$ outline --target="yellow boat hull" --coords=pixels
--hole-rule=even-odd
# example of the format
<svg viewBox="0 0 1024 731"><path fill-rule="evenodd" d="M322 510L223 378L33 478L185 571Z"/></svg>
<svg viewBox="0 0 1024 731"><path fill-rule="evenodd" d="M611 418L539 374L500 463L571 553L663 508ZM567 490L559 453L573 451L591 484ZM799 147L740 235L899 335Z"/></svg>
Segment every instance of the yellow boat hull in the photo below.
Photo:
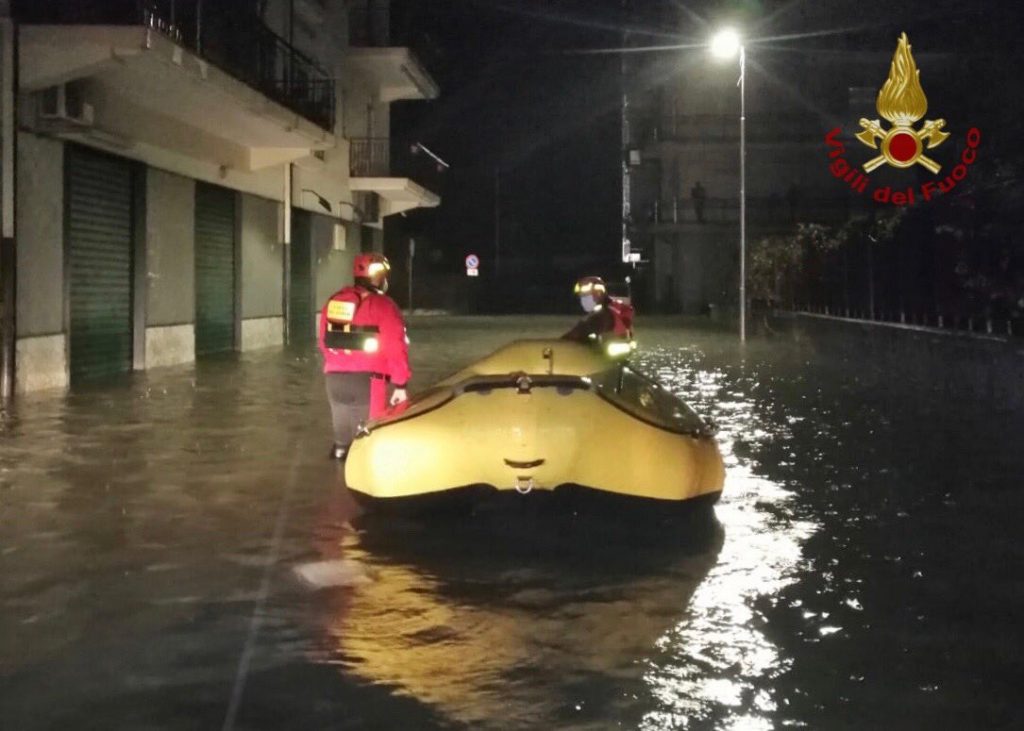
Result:
<svg viewBox="0 0 1024 731"><path fill-rule="evenodd" d="M710 430L682 402L635 373L609 361L586 346L560 341L518 341L451 377L414 399L407 408L369 425L353 443L346 464L346 483L363 496L389 501L444 493L469 486L487 486L500 492L541 493L576 485L619 497L678 502L721 493L725 468ZM666 407L679 418L663 418Z"/></svg>

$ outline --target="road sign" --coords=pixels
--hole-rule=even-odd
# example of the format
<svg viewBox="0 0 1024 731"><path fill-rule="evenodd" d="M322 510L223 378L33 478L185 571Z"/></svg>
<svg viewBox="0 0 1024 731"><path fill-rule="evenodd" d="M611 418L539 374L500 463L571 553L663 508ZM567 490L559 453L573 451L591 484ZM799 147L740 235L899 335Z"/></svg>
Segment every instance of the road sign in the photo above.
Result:
<svg viewBox="0 0 1024 731"><path fill-rule="evenodd" d="M480 261L478 256L474 254L468 254L465 259L465 263L467 270L474 269L479 269Z"/></svg>
<svg viewBox="0 0 1024 731"><path fill-rule="evenodd" d="M476 268L471 268L467 267L466 274L471 277L475 277L479 276L479 270Z"/></svg>

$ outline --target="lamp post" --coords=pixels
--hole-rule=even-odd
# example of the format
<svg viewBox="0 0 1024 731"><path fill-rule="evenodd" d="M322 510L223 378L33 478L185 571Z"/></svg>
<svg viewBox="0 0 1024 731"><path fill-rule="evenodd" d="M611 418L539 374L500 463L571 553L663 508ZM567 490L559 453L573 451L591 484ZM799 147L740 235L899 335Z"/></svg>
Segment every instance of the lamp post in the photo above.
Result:
<svg viewBox="0 0 1024 731"><path fill-rule="evenodd" d="M500 167L495 166L494 171L494 269L496 280L500 275Z"/></svg>
<svg viewBox="0 0 1024 731"><path fill-rule="evenodd" d="M739 58L740 74L738 82L740 93L740 184L739 192L740 202L740 269L739 292L739 330L741 343L746 341L746 296L745 292L746 266L746 212L745 189L745 49L738 34L733 29L725 29L714 36L709 44L713 55L721 59L730 59L738 54Z"/></svg>

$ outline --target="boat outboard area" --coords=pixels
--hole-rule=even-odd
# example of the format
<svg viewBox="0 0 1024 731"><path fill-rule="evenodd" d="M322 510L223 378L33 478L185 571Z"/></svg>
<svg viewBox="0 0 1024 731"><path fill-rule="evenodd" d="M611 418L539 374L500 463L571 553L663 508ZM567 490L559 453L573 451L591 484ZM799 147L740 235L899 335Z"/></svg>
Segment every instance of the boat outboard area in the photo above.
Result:
<svg viewBox="0 0 1024 731"><path fill-rule="evenodd" d="M603 350L584 343L553 340L517 340L435 384L382 418L365 424L351 447L345 470L346 483L358 501L367 509L418 512L441 509L478 510L497 501L540 505L541 510L557 512L637 513L654 521L717 500L724 484L724 465L715 438L714 426L697 415L686 403L626 361L609 358Z"/></svg>

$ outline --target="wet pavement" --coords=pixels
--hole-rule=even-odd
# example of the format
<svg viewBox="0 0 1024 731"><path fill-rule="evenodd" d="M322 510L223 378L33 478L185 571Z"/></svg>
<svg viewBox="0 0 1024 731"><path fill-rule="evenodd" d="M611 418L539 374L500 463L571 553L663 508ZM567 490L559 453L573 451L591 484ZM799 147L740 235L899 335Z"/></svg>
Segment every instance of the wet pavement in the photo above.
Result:
<svg viewBox="0 0 1024 731"><path fill-rule="evenodd" d="M640 321L642 366L717 422L728 474L722 502L666 541L635 541L612 525L590 525L580 534L557 532L536 516L512 515L476 525L402 521L349 524L354 511L336 466L327 459L329 420L315 353L301 349L264 353L141 374L129 382L23 399L4 419L0 455L0 725L4 729L516 729L1021 728L1024 721L1018 694L1024 644L1023 418L1018 414L911 382L890 383L866 361L843 363L803 342L754 340L741 352L732 336L671 321ZM412 324L417 388L514 337L558 333L568 318L423 319Z"/></svg>

